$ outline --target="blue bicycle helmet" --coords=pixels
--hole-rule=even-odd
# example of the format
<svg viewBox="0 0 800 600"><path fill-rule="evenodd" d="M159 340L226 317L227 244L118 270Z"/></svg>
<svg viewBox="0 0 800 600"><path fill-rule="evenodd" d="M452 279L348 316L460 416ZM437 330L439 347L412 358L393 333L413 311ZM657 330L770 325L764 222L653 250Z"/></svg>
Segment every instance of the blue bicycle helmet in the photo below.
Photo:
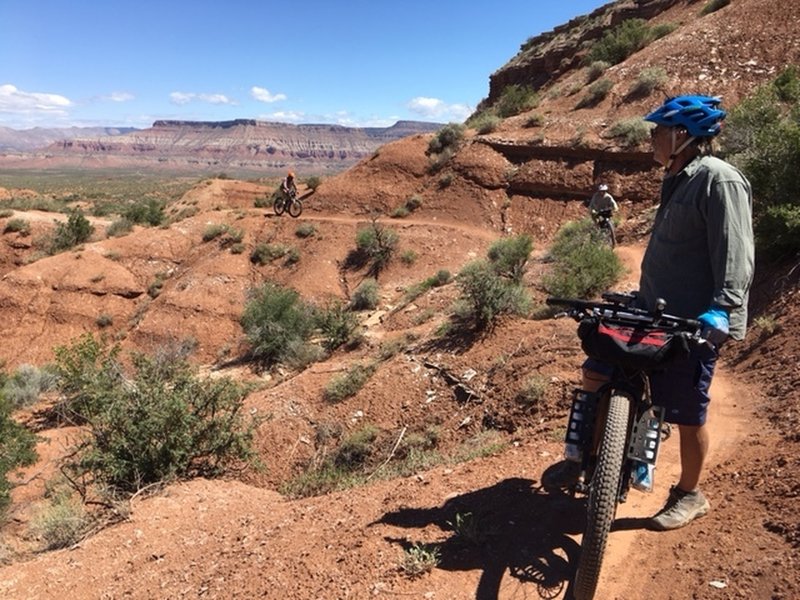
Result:
<svg viewBox="0 0 800 600"><path fill-rule="evenodd" d="M645 117L644 120L668 127L684 127L692 137L713 137L721 131L721 123L728 113L719 107L722 100L718 97L713 97L697 95L684 95L667 99L663 105Z"/></svg>

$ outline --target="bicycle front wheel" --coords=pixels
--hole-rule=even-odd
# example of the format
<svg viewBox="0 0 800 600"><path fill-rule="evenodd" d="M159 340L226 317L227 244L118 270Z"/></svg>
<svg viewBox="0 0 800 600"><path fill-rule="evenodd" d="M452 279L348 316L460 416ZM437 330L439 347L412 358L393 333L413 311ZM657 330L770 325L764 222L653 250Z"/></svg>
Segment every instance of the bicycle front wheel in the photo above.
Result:
<svg viewBox="0 0 800 600"><path fill-rule="evenodd" d="M622 476L622 468L625 456L625 448L631 401L628 396L613 392L609 401L608 412L588 498L586 528L582 539L581 550L575 581L575 600L593 600L596 590L605 550L612 523L615 517Z"/></svg>
<svg viewBox="0 0 800 600"><path fill-rule="evenodd" d="M283 198L279 197L274 200L273 207L274 213L277 215L282 215L285 209L285 204Z"/></svg>
<svg viewBox="0 0 800 600"><path fill-rule="evenodd" d="M288 208L288 212L291 217L295 218L299 217L302 212L303 208L302 202L294 198L289 204Z"/></svg>

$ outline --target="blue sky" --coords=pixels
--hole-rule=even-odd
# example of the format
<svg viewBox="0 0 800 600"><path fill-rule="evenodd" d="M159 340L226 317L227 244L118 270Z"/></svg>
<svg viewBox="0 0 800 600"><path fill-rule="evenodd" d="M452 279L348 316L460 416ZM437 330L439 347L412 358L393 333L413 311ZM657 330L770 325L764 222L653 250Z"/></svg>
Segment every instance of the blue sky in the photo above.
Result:
<svg viewBox="0 0 800 600"><path fill-rule="evenodd" d="M24 129L33 127L102 126L148 127L157 119L214 121L244 118L297 123L333 123L351 126L388 126L400 119L462 122L488 93L489 76L516 55L525 40L607 3L597 0L506 0L498 3L481 0L375 0L323 1L225 0L0 0L0 126Z"/></svg>

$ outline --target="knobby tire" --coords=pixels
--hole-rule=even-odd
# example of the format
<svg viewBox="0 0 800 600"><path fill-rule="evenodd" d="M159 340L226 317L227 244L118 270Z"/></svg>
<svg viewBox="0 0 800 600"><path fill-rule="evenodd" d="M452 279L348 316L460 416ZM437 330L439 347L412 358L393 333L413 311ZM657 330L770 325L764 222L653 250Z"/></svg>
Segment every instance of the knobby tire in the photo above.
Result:
<svg viewBox="0 0 800 600"><path fill-rule="evenodd" d="M594 474L591 483L587 506L587 519L586 528L582 539L581 550L574 586L574 600L593 600L601 569L605 549L615 515L621 482L621 473L625 454L626 438L631 402L629 398L620 394L612 394L609 401L608 412Z"/></svg>
<svg viewBox="0 0 800 600"><path fill-rule="evenodd" d="M303 208L302 204L298 199L294 199L289 202L288 208L288 212L291 217L295 218L299 217L302 212Z"/></svg>
<svg viewBox="0 0 800 600"><path fill-rule="evenodd" d="M284 213L285 207L285 201L281 198L276 198L273 204L273 208L275 215L280 215Z"/></svg>

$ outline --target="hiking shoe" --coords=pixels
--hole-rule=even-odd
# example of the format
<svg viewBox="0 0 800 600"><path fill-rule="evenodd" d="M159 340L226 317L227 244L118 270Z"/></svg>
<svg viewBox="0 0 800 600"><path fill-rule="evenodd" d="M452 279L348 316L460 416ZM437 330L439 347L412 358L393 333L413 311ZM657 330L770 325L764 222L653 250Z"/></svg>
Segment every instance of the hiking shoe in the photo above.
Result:
<svg viewBox="0 0 800 600"><path fill-rule="evenodd" d="M578 480L580 473L580 464L575 461L564 460L549 467L542 475L541 479L543 487L547 490L566 489L574 487Z"/></svg>
<svg viewBox="0 0 800 600"><path fill-rule="evenodd" d="M686 492L672 485L666 504L655 516L650 519L650 528L662 531L680 528L685 526L695 519L706 515L710 508L710 504L699 489L692 492Z"/></svg>

